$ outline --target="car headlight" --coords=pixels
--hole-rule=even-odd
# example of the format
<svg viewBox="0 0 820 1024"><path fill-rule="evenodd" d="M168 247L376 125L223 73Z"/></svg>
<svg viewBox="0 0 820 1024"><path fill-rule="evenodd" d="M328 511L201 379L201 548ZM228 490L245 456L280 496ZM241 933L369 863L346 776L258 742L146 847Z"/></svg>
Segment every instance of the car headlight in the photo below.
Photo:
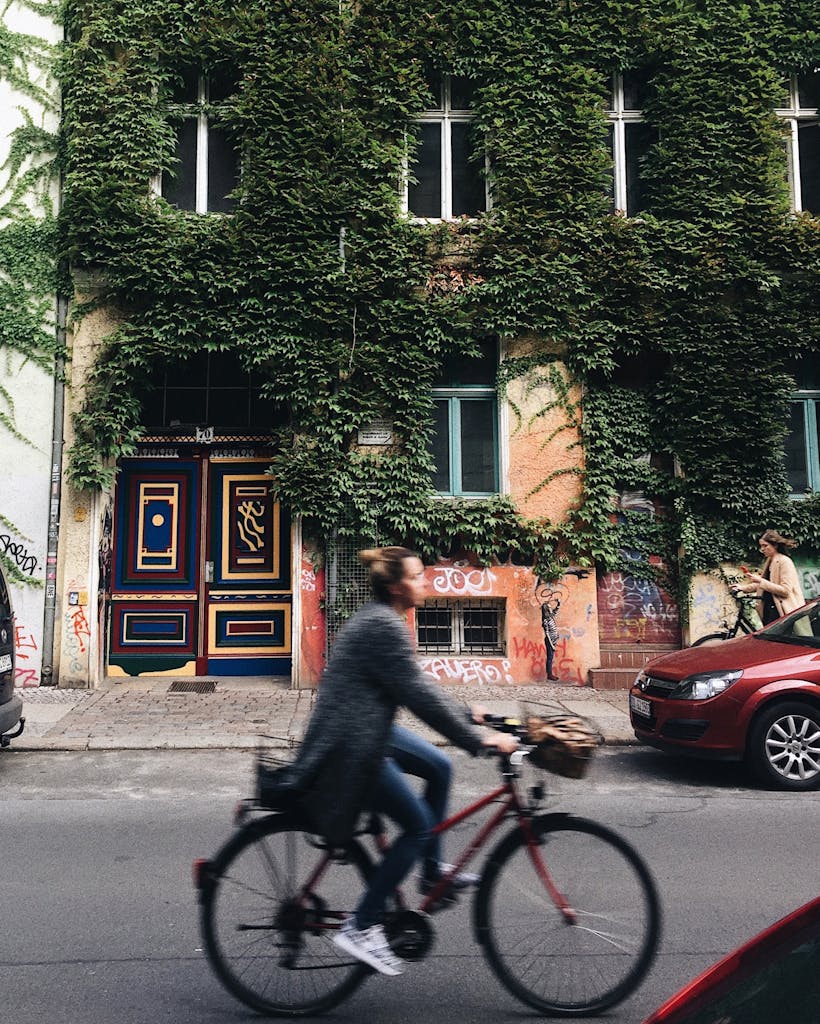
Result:
<svg viewBox="0 0 820 1024"><path fill-rule="evenodd" d="M634 681L633 685L643 692L646 689L647 683L647 677L645 671L641 670L637 675Z"/></svg>
<svg viewBox="0 0 820 1024"><path fill-rule="evenodd" d="M734 670L732 671L719 671L694 674L682 680L674 691L669 695L671 699L705 700L721 694L742 676L742 670Z"/></svg>

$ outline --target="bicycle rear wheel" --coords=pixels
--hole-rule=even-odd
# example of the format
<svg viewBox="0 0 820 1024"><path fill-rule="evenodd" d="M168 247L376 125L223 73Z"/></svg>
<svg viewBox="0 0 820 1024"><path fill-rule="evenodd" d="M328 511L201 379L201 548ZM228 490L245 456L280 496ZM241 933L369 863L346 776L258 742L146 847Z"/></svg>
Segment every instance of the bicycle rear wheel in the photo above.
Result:
<svg viewBox="0 0 820 1024"><path fill-rule="evenodd" d="M522 831L518 828L503 839L491 854L477 894L476 919L478 934L491 967L507 990L527 1005L552 1016L577 1017L598 1013L620 1002L636 988L648 970L657 948L660 930L660 908L654 884L644 861L620 836L595 822L564 815L545 815L532 820L531 827L537 844L531 854ZM575 919L569 923L556 905L539 874L533 857L538 858L555 886L569 904Z"/></svg>
<svg viewBox="0 0 820 1024"><path fill-rule="evenodd" d="M353 841L343 850L329 851L321 839L303 829L295 818L281 814L254 821L240 829L205 867L201 890L201 924L207 956L218 977L232 994L256 1011L271 1016L308 1016L327 1011L348 996L371 972L334 945L332 938L361 893L372 866L361 845Z"/></svg>
<svg viewBox="0 0 820 1024"><path fill-rule="evenodd" d="M711 645L716 643L725 641L730 638L730 633L727 631L718 631L701 636L690 645L692 648L707 645Z"/></svg>

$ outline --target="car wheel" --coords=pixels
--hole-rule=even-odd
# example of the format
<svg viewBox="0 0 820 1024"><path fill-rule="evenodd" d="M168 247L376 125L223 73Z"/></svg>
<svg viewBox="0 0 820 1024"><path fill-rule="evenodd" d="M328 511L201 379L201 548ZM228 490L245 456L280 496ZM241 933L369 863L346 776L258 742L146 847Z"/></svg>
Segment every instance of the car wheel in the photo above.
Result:
<svg viewBox="0 0 820 1024"><path fill-rule="evenodd" d="M820 709L810 704L799 702L783 702L764 710L754 723L750 733L747 753L749 761L756 774L764 783L791 790L808 790L820 787Z"/></svg>

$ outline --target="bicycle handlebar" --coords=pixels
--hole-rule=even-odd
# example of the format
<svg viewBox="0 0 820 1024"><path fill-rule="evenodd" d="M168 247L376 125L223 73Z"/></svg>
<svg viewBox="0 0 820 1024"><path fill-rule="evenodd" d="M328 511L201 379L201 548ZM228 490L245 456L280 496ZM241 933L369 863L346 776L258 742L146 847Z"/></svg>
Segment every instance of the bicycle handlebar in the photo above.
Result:
<svg viewBox="0 0 820 1024"><path fill-rule="evenodd" d="M522 722L518 718L509 716L489 714L484 714L483 724L492 727L497 731L511 734L520 737L523 729Z"/></svg>

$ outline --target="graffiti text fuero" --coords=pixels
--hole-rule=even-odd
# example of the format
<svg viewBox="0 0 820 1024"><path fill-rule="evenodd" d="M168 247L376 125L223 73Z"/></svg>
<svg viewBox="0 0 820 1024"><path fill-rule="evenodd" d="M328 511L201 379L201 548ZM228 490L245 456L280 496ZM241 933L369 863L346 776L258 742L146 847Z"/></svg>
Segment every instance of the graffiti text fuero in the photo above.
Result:
<svg viewBox="0 0 820 1024"><path fill-rule="evenodd" d="M493 661L478 659L444 658L421 659L420 665L423 672L438 682L468 684L481 684L485 685L510 684L514 682L510 673L510 664L509 660Z"/></svg>

